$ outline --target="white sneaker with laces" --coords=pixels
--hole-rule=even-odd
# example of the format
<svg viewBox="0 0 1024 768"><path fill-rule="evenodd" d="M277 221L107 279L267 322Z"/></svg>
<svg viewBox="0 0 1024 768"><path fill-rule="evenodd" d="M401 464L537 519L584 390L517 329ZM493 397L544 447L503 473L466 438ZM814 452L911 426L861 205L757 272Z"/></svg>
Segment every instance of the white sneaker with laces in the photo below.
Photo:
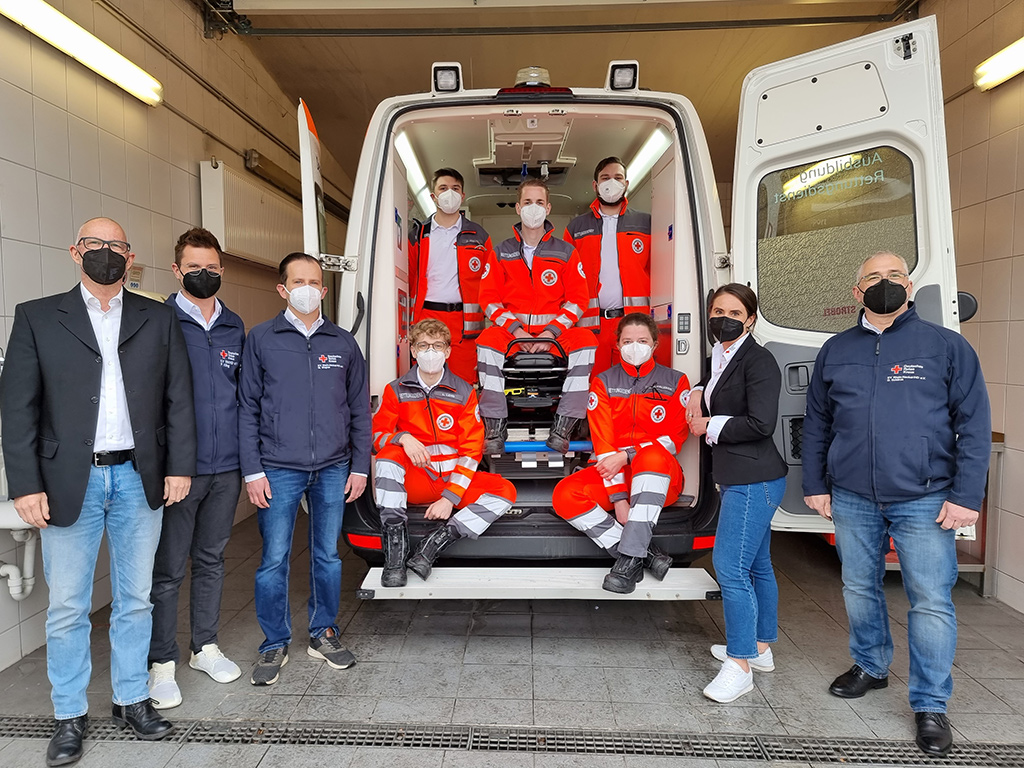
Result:
<svg viewBox="0 0 1024 768"><path fill-rule="evenodd" d="M150 666L148 688L155 709L159 710L168 709L179 706L182 702L181 692L175 680L175 662L171 661L164 663L155 663Z"/></svg>
<svg viewBox="0 0 1024 768"><path fill-rule="evenodd" d="M241 671L237 664L225 657L216 644L211 643L203 646L199 653L192 653L189 664L191 668L207 673L213 680L219 683L229 683L241 677Z"/></svg>
<svg viewBox="0 0 1024 768"><path fill-rule="evenodd" d="M760 672L773 672L775 668L772 650L769 646L765 651L760 653L756 658L747 660L749 665L752 670ZM724 662L728 658L727 651L727 646L723 644L719 645L711 645L711 654L717 659Z"/></svg>
<svg viewBox="0 0 1024 768"><path fill-rule="evenodd" d="M721 703L729 703L752 691L754 687L752 671L744 671L736 661L727 658L715 679L703 690L703 694L708 698Z"/></svg>

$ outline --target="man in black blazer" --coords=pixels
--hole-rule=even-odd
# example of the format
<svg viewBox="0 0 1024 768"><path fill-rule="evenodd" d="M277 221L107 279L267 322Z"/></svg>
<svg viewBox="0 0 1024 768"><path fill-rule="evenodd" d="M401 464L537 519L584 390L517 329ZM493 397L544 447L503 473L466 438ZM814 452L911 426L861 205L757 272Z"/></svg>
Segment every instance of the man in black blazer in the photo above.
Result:
<svg viewBox="0 0 1024 768"><path fill-rule="evenodd" d="M82 755L82 740L87 724L87 688L91 672L89 615L96 558L105 531L108 540L113 595L110 628L114 720L144 739L160 739L174 728L155 711L149 699L147 661L151 627L150 587L163 507L184 499L196 470L196 431L190 366L182 332L171 308L123 290L124 275L134 258L122 228L111 219L97 218L83 224L69 253L81 270L81 283L67 293L18 304L0 387L0 414L3 420L3 447L10 492L20 517L40 529L45 577L50 591L46 625L48 670L57 725L47 751L47 765L73 764Z"/></svg>

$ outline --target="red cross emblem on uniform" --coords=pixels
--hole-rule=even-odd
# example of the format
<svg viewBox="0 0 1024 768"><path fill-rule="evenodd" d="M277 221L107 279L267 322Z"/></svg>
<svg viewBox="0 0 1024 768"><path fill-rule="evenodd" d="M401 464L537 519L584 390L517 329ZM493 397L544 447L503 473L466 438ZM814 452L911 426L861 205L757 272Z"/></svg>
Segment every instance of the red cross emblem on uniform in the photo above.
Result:
<svg viewBox="0 0 1024 768"><path fill-rule="evenodd" d="M324 355L322 355L318 358L321 363L325 363L327 361L327 357Z"/></svg>
<svg viewBox="0 0 1024 768"><path fill-rule="evenodd" d="M903 368L898 364L894 366L891 369L894 374L898 375Z"/></svg>
<svg viewBox="0 0 1024 768"><path fill-rule="evenodd" d="M227 358L228 354L225 349L220 352L220 357L221 355L222 359Z"/></svg>

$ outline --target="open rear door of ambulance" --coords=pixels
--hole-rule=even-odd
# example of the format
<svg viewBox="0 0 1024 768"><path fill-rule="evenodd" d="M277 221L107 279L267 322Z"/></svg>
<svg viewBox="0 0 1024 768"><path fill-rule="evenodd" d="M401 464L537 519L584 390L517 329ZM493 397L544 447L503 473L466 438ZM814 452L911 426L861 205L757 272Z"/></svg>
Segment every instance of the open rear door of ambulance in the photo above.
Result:
<svg viewBox="0 0 1024 768"><path fill-rule="evenodd" d="M732 258L734 279L756 289L761 307L755 335L778 359L783 378L776 442L789 467L787 492L772 525L776 530L831 531L831 524L803 505L801 451L805 395L818 349L829 336L855 324L859 308L852 294L856 269L865 257L883 250L903 256L910 266L917 308L922 317L958 331L959 321L937 31L933 16L759 68L748 73L742 88L733 191Z"/></svg>

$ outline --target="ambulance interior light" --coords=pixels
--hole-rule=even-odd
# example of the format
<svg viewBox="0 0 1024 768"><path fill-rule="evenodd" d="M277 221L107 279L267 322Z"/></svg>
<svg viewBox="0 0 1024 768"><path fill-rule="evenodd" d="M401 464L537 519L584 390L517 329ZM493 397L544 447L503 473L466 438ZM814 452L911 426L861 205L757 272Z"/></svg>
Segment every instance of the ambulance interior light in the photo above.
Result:
<svg viewBox="0 0 1024 768"><path fill-rule="evenodd" d="M402 132L395 138L395 147L405 166L407 182L410 190L416 199L423 213L428 217L434 213L436 209L427 185L427 181L406 133Z"/></svg>
<svg viewBox="0 0 1024 768"><path fill-rule="evenodd" d="M657 127L634 157L627 167L627 177L634 188L638 187L643 179L661 156L665 149L671 145L671 139L662 127Z"/></svg>

